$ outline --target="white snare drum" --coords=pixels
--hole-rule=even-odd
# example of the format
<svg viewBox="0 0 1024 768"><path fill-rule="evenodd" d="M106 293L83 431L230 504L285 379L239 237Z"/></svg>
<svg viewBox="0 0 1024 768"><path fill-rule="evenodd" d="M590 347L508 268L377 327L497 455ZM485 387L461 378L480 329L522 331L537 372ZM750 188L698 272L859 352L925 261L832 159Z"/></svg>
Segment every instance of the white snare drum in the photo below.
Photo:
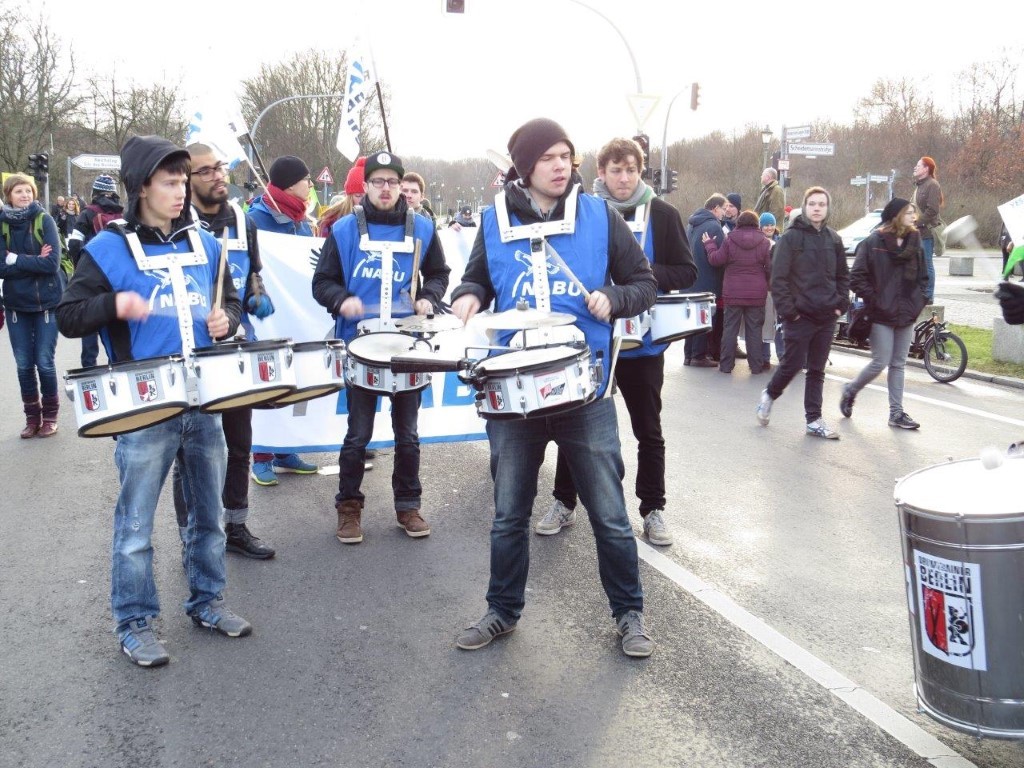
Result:
<svg viewBox="0 0 1024 768"><path fill-rule="evenodd" d="M655 306L650 310L652 343L657 344L665 344L710 330L715 310L716 295L712 292L687 294L675 292L658 296Z"/></svg>
<svg viewBox="0 0 1024 768"><path fill-rule="evenodd" d="M67 371L65 375L65 391L74 405L79 437L105 437L133 432L171 419L188 409L188 400L184 360L180 355L130 361Z"/></svg>
<svg viewBox="0 0 1024 768"><path fill-rule="evenodd" d="M621 338L619 350L628 350L640 347L643 343L643 337L648 329L649 323L647 312L628 318L620 318L615 321L613 334L613 338Z"/></svg>
<svg viewBox="0 0 1024 768"><path fill-rule="evenodd" d="M590 358L589 346L582 349L566 346L555 347L527 349L498 354L480 361L473 367L472 378L474 386L480 390L476 402L479 414L484 418L501 419L544 416L578 407L594 400L598 383Z"/></svg>
<svg viewBox="0 0 1024 768"><path fill-rule="evenodd" d="M293 366L296 386L294 391L269 403L269 407L280 407L317 398L340 391L345 385L344 372L346 349L344 341L337 339L296 343L292 345Z"/></svg>
<svg viewBox="0 0 1024 768"><path fill-rule="evenodd" d="M194 369L197 377L200 409L205 412L219 412L234 408L256 406L292 393L296 388L290 340L285 339L249 342L223 342L194 350Z"/></svg>
<svg viewBox="0 0 1024 768"><path fill-rule="evenodd" d="M349 342L345 371L345 381L347 385L387 395L424 389L431 382L431 374L423 372L395 374L389 366L392 356L406 354L419 346L430 348L427 342L408 334L388 332L359 335Z"/></svg>

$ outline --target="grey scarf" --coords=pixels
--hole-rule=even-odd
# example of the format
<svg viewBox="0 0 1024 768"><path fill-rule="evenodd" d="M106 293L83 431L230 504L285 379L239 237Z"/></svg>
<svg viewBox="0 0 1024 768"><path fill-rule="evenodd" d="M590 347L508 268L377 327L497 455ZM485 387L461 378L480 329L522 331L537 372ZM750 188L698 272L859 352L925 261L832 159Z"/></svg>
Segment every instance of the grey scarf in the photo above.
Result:
<svg viewBox="0 0 1024 768"><path fill-rule="evenodd" d="M604 199L622 215L649 201L655 196L653 190L641 180L634 192L626 201L620 201L613 197L602 180L598 177L593 184L593 190L594 194Z"/></svg>

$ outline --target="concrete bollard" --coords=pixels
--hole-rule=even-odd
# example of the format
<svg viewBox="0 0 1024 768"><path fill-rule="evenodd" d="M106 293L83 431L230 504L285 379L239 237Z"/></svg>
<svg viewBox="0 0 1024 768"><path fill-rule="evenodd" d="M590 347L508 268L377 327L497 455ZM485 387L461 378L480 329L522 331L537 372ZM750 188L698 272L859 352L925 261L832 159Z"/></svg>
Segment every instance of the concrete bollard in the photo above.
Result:
<svg viewBox="0 0 1024 768"><path fill-rule="evenodd" d="M974 256L951 256L949 259L949 276L973 276L974 272Z"/></svg>
<svg viewBox="0 0 1024 768"><path fill-rule="evenodd" d="M1001 316L993 319L992 359L996 361L1020 364L1024 363L1024 325L1009 325Z"/></svg>

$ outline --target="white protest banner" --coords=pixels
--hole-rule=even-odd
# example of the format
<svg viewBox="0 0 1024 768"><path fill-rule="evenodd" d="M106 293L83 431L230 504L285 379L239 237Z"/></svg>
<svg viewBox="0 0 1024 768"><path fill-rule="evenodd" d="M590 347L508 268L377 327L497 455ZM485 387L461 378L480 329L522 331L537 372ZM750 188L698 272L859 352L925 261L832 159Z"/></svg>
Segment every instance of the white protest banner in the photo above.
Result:
<svg viewBox="0 0 1024 768"><path fill-rule="evenodd" d="M370 94L376 78L368 46L364 46L361 40L357 38L348 52L347 72L342 115L336 142L337 150L354 163L359 155L359 142L360 120L359 113Z"/></svg>
<svg viewBox="0 0 1024 768"><path fill-rule="evenodd" d="M260 231L258 238L265 287L275 306L275 313L263 320L252 319L256 337L263 340L289 338L296 343L334 337L334 320L312 297L312 277L323 239ZM253 449L258 452L295 453L337 451L346 433L347 411L345 393L341 392L279 409L253 411ZM422 442L446 442L485 439L484 422L476 413L474 388L459 379L455 372L433 374L432 383L423 391L419 419L419 433ZM451 287L458 284L474 233L438 232L452 268ZM471 344L477 345L486 341L476 330L462 329L434 335L431 342L441 350L452 349L462 351ZM389 398L380 397L371 444L374 448L393 444Z"/></svg>
<svg viewBox="0 0 1024 768"><path fill-rule="evenodd" d="M1014 244L1019 245L1024 244L1024 194L1001 205L997 206L998 210Z"/></svg>

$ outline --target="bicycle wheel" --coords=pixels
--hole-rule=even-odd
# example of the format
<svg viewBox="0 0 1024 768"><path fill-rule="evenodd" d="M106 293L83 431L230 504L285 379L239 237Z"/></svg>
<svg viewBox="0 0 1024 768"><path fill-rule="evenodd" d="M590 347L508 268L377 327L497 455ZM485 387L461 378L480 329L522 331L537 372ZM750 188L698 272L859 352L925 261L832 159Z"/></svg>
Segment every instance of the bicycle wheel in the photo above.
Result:
<svg viewBox="0 0 1024 768"><path fill-rule="evenodd" d="M926 341L923 352L924 365L929 374L936 380L943 383L949 383L960 377L966 368L967 362L967 350L962 340L954 334L949 332L941 332L932 336Z"/></svg>

